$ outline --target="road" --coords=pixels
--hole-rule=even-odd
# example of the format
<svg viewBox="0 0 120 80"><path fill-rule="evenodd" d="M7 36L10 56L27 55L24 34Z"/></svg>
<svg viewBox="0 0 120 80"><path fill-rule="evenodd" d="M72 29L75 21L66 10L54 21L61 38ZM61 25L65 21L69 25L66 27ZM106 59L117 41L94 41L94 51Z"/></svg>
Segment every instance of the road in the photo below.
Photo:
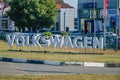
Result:
<svg viewBox="0 0 120 80"><path fill-rule="evenodd" d="M89 67L75 66L58 66L46 65L36 64L20 63L4 62L0 62L0 75L29 75L33 74L31 75L42 74L119 74L120 76L120 68L106 68L108 67L104 68L93 68Z"/></svg>

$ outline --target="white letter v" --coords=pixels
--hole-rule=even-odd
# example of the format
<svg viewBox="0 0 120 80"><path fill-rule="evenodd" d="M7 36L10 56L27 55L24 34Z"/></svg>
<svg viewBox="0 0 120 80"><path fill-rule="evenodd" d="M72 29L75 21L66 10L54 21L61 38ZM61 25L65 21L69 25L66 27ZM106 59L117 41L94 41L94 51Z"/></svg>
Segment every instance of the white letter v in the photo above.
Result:
<svg viewBox="0 0 120 80"><path fill-rule="evenodd" d="M8 42L8 45L11 46L13 45L15 39L15 35L9 36L11 35L6 35L6 38Z"/></svg>

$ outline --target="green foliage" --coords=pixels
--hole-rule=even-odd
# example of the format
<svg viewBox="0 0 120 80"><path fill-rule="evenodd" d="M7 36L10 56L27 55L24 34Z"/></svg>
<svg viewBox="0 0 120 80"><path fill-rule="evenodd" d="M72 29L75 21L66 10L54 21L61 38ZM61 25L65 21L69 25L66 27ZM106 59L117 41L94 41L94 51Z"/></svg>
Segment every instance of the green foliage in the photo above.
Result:
<svg viewBox="0 0 120 80"><path fill-rule="evenodd" d="M13 0L11 0L2 0L5 2L9 2Z"/></svg>
<svg viewBox="0 0 120 80"><path fill-rule="evenodd" d="M52 33L50 32L44 32L43 35L46 36L52 36Z"/></svg>
<svg viewBox="0 0 120 80"><path fill-rule="evenodd" d="M68 34L68 33L64 31L60 34L63 36L69 35Z"/></svg>
<svg viewBox="0 0 120 80"><path fill-rule="evenodd" d="M13 21L15 21L15 25L17 26L19 30L22 28L24 30L26 26L30 31L31 28L34 32L35 31L38 29L42 29L43 27L47 28L51 28L54 24L56 22L56 18L57 12L56 5L54 1L55 0L11 0L13 1L9 1L10 7L11 5L11 9L8 13L8 14Z"/></svg>

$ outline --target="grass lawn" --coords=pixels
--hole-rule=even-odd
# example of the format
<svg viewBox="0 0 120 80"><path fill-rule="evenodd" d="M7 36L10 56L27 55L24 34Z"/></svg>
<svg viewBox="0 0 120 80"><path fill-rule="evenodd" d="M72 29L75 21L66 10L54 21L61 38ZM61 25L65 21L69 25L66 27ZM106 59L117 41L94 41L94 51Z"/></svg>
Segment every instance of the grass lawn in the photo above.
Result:
<svg viewBox="0 0 120 80"><path fill-rule="evenodd" d="M6 57L17 58L23 58L32 59L47 60L51 60L66 61L75 61L90 62L120 62L120 51L115 52L114 50L106 50L106 51L98 49L78 49L72 48L74 49L70 48L54 48L54 49L51 47L47 48L33 47L35 48L31 47L15 47L17 46L9 47L7 43L8 42L5 42L1 40L0 41L0 56ZM75 52L86 53L84 52L89 53L104 53L104 55L100 55L88 54L67 54L53 53L49 53L33 52L28 52L12 51L8 51L9 49L16 50L21 50L19 49L27 51L31 50L38 51L44 51L44 50L56 52Z"/></svg>
<svg viewBox="0 0 120 80"><path fill-rule="evenodd" d="M30 75L32 76L0 76L0 80L120 80L120 75L46 75L34 76Z"/></svg>

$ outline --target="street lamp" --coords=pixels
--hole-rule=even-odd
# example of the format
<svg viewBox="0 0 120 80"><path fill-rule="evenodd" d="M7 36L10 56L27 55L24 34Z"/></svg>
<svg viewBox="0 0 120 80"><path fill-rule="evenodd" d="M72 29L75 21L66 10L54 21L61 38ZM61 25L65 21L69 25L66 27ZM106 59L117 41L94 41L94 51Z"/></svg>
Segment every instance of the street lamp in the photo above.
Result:
<svg viewBox="0 0 120 80"><path fill-rule="evenodd" d="M96 20L95 22L96 14L96 9L95 4L96 6L95 1L96 0L94 0L94 4L93 2L94 8L94 37L96 37Z"/></svg>
<svg viewBox="0 0 120 80"><path fill-rule="evenodd" d="M66 31L66 12L64 12L64 31Z"/></svg>
<svg viewBox="0 0 120 80"><path fill-rule="evenodd" d="M117 12L116 16L117 14L116 23L117 23L116 26L116 52L118 49L118 38L119 32L118 34L119 26L119 0L117 0L116 4L117 2L117 8L116 6Z"/></svg>

